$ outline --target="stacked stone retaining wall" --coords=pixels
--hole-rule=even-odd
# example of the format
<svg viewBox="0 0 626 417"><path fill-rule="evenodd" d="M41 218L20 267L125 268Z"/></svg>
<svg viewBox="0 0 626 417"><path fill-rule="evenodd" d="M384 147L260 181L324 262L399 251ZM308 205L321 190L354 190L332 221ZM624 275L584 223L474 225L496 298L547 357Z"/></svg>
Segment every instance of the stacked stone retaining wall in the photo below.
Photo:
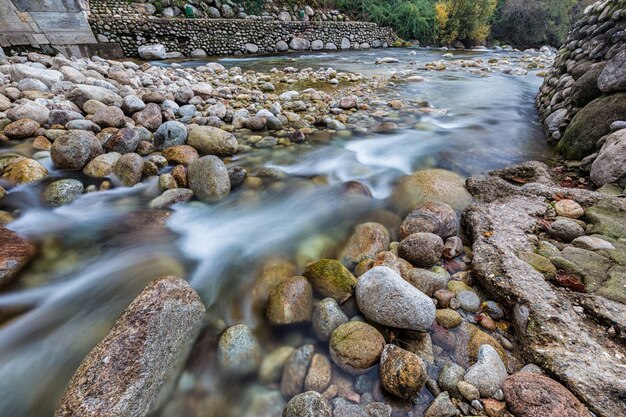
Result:
<svg viewBox="0 0 626 417"><path fill-rule="evenodd" d="M558 55L553 67L546 77L536 101L539 112L550 142L558 143L565 134L574 116L594 100L608 93L599 89L597 81L604 65L617 57L620 52L626 51L626 0L604 0L589 6L568 36Z"/></svg>
<svg viewBox="0 0 626 417"><path fill-rule="evenodd" d="M99 41L119 43L126 56L136 56L140 46L158 43L163 44L168 51L177 51L187 55L196 50L201 49L209 55L230 55L281 52L289 50L326 50L386 47L397 39L391 28L382 28L375 24L362 22L290 22L232 19L139 19L132 17L114 17L112 18L94 18L90 20L91 26Z"/></svg>
<svg viewBox="0 0 626 417"><path fill-rule="evenodd" d="M390 28L380 27L373 23L359 22L311 21L286 21L267 19L225 19L161 18L143 15L132 4L125 0L90 0L90 25L99 42L106 43L119 43L126 56L137 56L139 46L159 43L164 45L168 52L179 52L187 56L205 53L209 55L231 55L282 52L290 50L323 50L373 48L388 46L398 38Z"/></svg>

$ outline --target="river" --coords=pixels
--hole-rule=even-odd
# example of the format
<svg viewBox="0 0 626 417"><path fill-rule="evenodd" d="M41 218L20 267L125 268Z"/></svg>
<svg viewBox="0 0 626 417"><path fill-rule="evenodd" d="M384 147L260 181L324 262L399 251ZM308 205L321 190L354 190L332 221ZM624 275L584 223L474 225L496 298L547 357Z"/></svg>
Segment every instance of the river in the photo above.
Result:
<svg viewBox="0 0 626 417"><path fill-rule="evenodd" d="M64 387L85 354L107 333L116 318L152 277L184 273L209 308L211 321L229 324L244 322L262 334L261 339L279 344L282 336L262 327L255 312L252 287L261 267L269 258L295 261L299 274L305 263L316 256L331 256L353 225L365 218L384 217L395 181L419 168L440 167L468 176L516 162L546 158L545 142L534 108L534 97L543 79L532 72L521 77L494 72L483 78L468 71L423 71L423 63L441 59L442 51L419 50L412 56L407 49L393 49L383 54L401 61L392 65L374 65L380 51L218 59L223 66L262 71L277 67L326 67L373 76L398 70L425 76L429 82L420 83L392 82L385 88L384 99L423 100L446 112L420 113L397 120L400 130L382 135L363 132L322 137L297 147L261 149L234 157L228 164L245 166L251 173L262 167L277 169L286 176L255 193L237 191L213 206L193 202L176 208L170 216L146 210L147 196L156 185L152 180L137 186L84 195L70 205L51 210L40 203L37 186L21 186L0 203L2 209L18 210L21 216L7 227L41 243L40 255L24 272L18 284L0 294L0 315L15 317L0 328L0 415L15 417L49 416L63 392ZM234 403L240 394L257 383L253 379L232 387L216 374L189 371L179 385L179 390L193 388L224 400L211 402L216 409L205 408L203 415L240 416L243 405ZM488 59L496 54L488 50L454 54L457 58ZM372 197L346 192L347 183L358 182L368 187ZM48 160L43 162L54 175L61 175ZM188 61L183 66L200 65L199 61ZM157 226L167 221L167 231Z"/></svg>

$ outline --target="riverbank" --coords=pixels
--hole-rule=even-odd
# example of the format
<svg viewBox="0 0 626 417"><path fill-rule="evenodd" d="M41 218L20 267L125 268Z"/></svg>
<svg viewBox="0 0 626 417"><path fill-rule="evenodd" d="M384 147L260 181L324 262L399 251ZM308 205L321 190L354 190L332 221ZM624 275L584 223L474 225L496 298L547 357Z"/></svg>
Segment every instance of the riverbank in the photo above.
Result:
<svg viewBox="0 0 626 417"><path fill-rule="evenodd" d="M227 67L214 62L164 67L115 61L66 59L33 54L2 67L2 163L6 192L1 201L6 229L2 229L5 293L0 299L4 318L0 348L7 359L0 370L14 395L0 406L12 415L81 415L93 405L125 415L142 415L158 405L160 416L217 414L225 416L292 415L474 415L588 413L569 391L526 361L536 361L601 416L615 411L619 377L601 383L599 374L619 371L620 348L621 323L612 324L614 337L596 339L613 313L601 301L603 281L581 306L585 315L593 305L603 324L593 325L564 308L556 326L543 320L553 301L571 302L572 294L543 280L524 263L524 279L543 291L525 294L498 281L505 272L520 280L522 275L504 268L537 244L560 251L544 255L555 268L559 259L580 248L547 224L558 219L566 231L601 234L615 249L590 255L601 266L620 272L622 243L595 224L620 218L611 214L581 224L554 218L549 202L569 196L581 206L569 203L577 217L592 215L600 195L564 191L553 184L536 196L532 183L547 184L547 168L537 165L499 175L524 187L501 184L486 189L480 179L469 180L467 192L463 177L442 167L473 174L546 152L533 150L534 140L519 133L533 129L531 97L552 57L547 54L444 52L398 50L385 57L364 54L349 64L364 73L327 68L322 61L338 58L315 54L309 68L293 59L294 68L261 59ZM545 341L565 334L592 349L595 355L545 354ZM520 206L536 217L513 216L521 207L490 204L494 198L520 192L529 200ZM507 229L515 221L546 225L547 234L538 229L534 237ZM537 388L550 394L538 412L526 395ZM479 202L464 213L467 234L458 224L463 210L475 197ZM444 140L461 128L458 144ZM42 397L31 391L33 384L41 387ZM561 370L567 365L578 371L573 375ZM75 373L61 401L65 382ZM620 201L607 198L620 211ZM589 366L570 364L575 358Z"/></svg>

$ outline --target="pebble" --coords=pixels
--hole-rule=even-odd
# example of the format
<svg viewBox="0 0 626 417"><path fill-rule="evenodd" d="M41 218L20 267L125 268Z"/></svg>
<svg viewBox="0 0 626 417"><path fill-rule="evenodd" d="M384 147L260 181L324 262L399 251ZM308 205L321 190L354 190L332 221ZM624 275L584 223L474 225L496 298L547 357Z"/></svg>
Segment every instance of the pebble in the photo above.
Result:
<svg viewBox="0 0 626 417"><path fill-rule="evenodd" d="M330 298L325 298L316 305L313 315L312 321L313 329L317 338L323 341L328 341L333 331L340 325L350 321L334 299Z"/></svg>
<svg viewBox="0 0 626 417"><path fill-rule="evenodd" d="M437 273L429 270L418 268L411 268L405 277L407 281L419 290L430 297L431 297L438 291L446 288L448 282L450 277L447 272L441 273Z"/></svg>
<svg viewBox="0 0 626 417"><path fill-rule="evenodd" d="M308 265L303 275L311 282L315 291L322 296L332 298L339 302L343 302L351 296L357 283L356 279L348 269L337 260L329 259L323 259Z"/></svg>
<svg viewBox="0 0 626 417"><path fill-rule="evenodd" d="M416 266L425 267L430 267L434 265L440 260L443 251L444 243L440 236L430 233L415 233L410 235L400 242L398 249L398 255Z"/></svg>
<svg viewBox="0 0 626 417"><path fill-rule="evenodd" d="M408 399L417 394L427 381L428 377L425 365L420 357L414 354L389 343L383 351L380 360L380 380L382 385L385 390L400 398Z"/></svg>
<svg viewBox="0 0 626 417"><path fill-rule="evenodd" d="M553 222L548 228L548 232L551 236L564 242L568 243L581 236L585 234L585 229L572 220L567 220L563 219Z"/></svg>
<svg viewBox="0 0 626 417"><path fill-rule="evenodd" d="M305 379L304 388L305 391L315 391L321 393L327 388L331 381L332 376L332 372L330 360L325 355L318 353L314 354L308 371Z"/></svg>
<svg viewBox="0 0 626 417"><path fill-rule="evenodd" d="M267 316L270 323L274 325L285 325L306 322L311 320L313 305L313 293L311 285L306 278L300 276L296 276L285 279L273 289L269 297L267 309Z"/></svg>
<svg viewBox="0 0 626 417"><path fill-rule="evenodd" d="M309 391L295 396L288 402L283 412L282 417L332 417L331 409L324 398L318 393L313 391Z"/></svg>
<svg viewBox="0 0 626 417"><path fill-rule="evenodd" d="M228 328L219 339L217 353L218 363L223 372L232 377L239 377L248 375L257 371L261 361L261 347L256 337L252 332L250 328L243 324L239 324Z"/></svg>
<svg viewBox="0 0 626 417"><path fill-rule="evenodd" d="M84 186L79 180L73 179L60 179L49 184L44 191L44 200L53 207L57 207L68 204L75 200L77 198L84 192Z"/></svg>
<svg viewBox="0 0 626 417"><path fill-rule="evenodd" d="M283 346L276 349L264 357L259 369L259 378L262 383L267 385L268 384L279 382L282 374L284 365L287 360L295 350L295 348L288 346Z"/></svg>
<svg viewBox="0 0 626 417"><path fill-rule="evenodd" d="M462 291L457 294L456 298L459 300L460 306L463 310L470 312L475 312L479 311L480 307L480 298L472 291Z"/></svg>
<svg viewBox="0 0 626 417"><path fill-rule="evenodd" d="M167 121L158 128L154 135L154 144L158 150L163 150L175 146L184 145L188 135L186 127L183 123L176 121Z"/></svg>
<svg viewBox="0 0 626 417"><path fill-rule="evenodd" d="M554 207L558 216L561 216L574 219L578 219L584 215L584 209L575 201L567 199L563 199L555 203Z"/></svg>
<svg viewBox="0 0 626 417"><path fill-rule="evenodd" d="M455 407L450 398L448 392L443 392L438 395L425 412L424 417L453 417L459 415L459 410Z"/></svg>
<svg viewBox="0 0 626 417"><path fill-rule="evenodd" d="M383 325L396 328L420 331L426 331L434 321L436 308L430 298L407 282L390 268L381 266L371 269L360 277L356 286L356 298L360 311L370 320Z"/></svg>
<svg viewBox="0 0 626 417"><path fill-rule="evenodd" d="M333 332L330 339L329 346L330 354L333 361L340 367L349 373L356 374L364 373L377 363L385 346L385 339L376 328L366 323L359 321L351 321L337 327Z"/></svg>
<svg viewBox="0 0 626 417"><path fill-rule="evenodd" d="M443 239L456 235L458 227L458 221L455 211L446 203L426 202L417 206L404 220L400 227L400 235L403 239L414 233L432 233L437 235Z"/></svg>
<svg viewBox="0 0 626 417"><path fill-rule="evenodd" d="M460 314L454 310L450 309L438 309L436 312L436 322L441 326L447 329L451 329L459 326L462 322L462 318Z"/></svg>
<svg viewBox="0 0 626 417"><path fill-rule="evenodd" d="M91 132L79 130L71 130L62 135L53 142L51 150L51 156L53 164L60 169L69 169L76 170L83 169L87 163L97 156L103 153L102 147L95 135Z"/></svg>
<svg viewBox="0 0 626 417"><path fill-rule="evenodd" d="M501 388L502 384L508 375L506 368L497 351L491 345L481 345L479 349L476 363L468 369L463 378L467 382L475 386L483 397L493 397L497 390Z"/></svg>
<svg viewBox="0 0 626 417"><path fill-rule="evenodd" d="M615 250L614 245L607 241L598 237L594 236L581 236L574 239L571 243L576 247L584 249L593 251L602 250Z"/></svg>
<svg viewBox="0 0 626 417"><path fill-rule="evenodd" d="M390 233L384 225L378 223L368 222L357 226L342 250L339 257L340 261L347 267L352 269L360 262L366 259L374 259L377 253L385 251L388 249L390 242Z"/></svg>
<svg viewBox="0 0 626 417"><path fill-rule="evenodd" d="M459 365L455 363L445 363L442 368L438 378L438 384L441 390L448 392L453 396L458 398L462 397L457 387L459 382L463 380L463 377L465 373L465 369Z"/></svg>
<svg viewBox="0 0 626 417"><path fill-rule="evenodd" d="M288 397L303 393L306 376L312 359L314 354L314 345L307 344L294 351L287 359L284 363L280 387L283 394Z"/></svg>
<svg viewBox="0 0 626 417"><path fill-rule="evenodd" d="M460 381L457 385L457 389L459 392L466 400L471 401L476 400L480 398L480 393L478 389L473 385L465 381Z"/></svg>

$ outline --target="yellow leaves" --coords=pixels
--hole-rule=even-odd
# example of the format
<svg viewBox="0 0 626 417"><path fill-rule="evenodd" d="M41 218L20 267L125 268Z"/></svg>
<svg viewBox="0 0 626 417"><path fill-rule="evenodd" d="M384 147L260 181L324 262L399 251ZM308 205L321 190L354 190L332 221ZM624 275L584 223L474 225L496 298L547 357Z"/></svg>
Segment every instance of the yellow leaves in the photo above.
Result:
<svg viewBox="0 0 626 417"><path fill-rule="evenodd" d="M435 6L435 14L437 23L440 28L445 28L449 19L448 5L446 1L438 1Z"/></svg>

